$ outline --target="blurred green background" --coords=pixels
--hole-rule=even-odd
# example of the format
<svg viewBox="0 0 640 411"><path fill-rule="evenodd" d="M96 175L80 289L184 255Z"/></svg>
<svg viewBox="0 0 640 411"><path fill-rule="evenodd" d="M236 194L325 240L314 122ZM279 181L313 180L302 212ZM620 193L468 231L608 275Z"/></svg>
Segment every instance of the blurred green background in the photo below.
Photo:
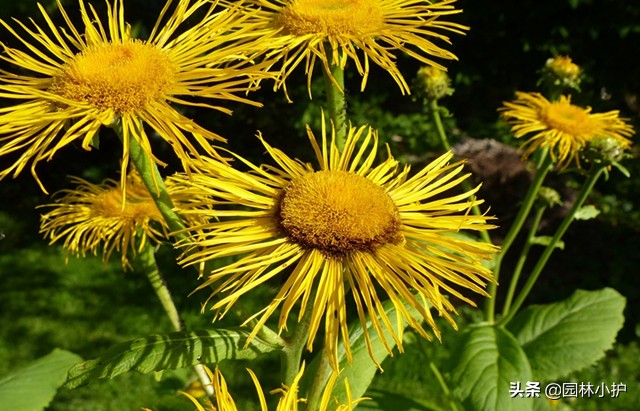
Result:
<svg viewBox="0 0 640 411"><path fill-rule="evenodd" d="M447 63L456 93L440 102L454 115L445 122L452 140L489 138L515 145L505 125L497 119L496 109L516 91L535 91L538 72L548 57L558 54L568 55L587 72L581 93L574 93L572 102L592 106L596 112L616 109L640 130L640 2L604 0L491 1L459 0L457 5L465 11L454 20L472 27L465 37L453 35L451 48L460 61ZM98 258L72 259L66 265L64 252L57 246L49 247L38 234L38 204L49 202L27 171L17 178L0 181L0 376L60 346L90 359L114 343L171 328L143 275L135 272L121 274L119 264L103 265ZM608 181L600 181L591 201L603 212L597 219L574 223L565 238L566 249L556 253L527 303L546 303L565 298L576 288L593 289L611 286L627 297L626 321L615 348L599 364L566 380L597 382L614 378L630 386L623 398L560 404L578 410L635 410L640 402L638 335L640 290L636 277L640 271L640 164L637 148L633 150L634 158L625 163L633 176L628 179L614 172ZM322 93L319 74L314 81L314 99L309 103L303 73L299 70L287 83L293 103L288 103L281 92L274 94L269 83L251 97L264 103L263 109L232 104L233 117L211 111L189 110L184 112L202 125L228 138L230 148L260 163L265 155L254 136L259 129L270 143L300 158L312 160L308 145L291 143L304 140L304 124L318 125ZM382 140L389 144L395 156L419 165L440 149L420 102L401 94L390 76L373 66L366 92L359 93L360 78L347 73L348 111L355 124L369 124L378 129ZM191 379L187 371L169 372L161 379L131 374L71 391L61 390L50 410L107 410L140 409L143 405L158 410L191 409L189 402L174 393ZM95 182L115 177L122 151L118 141L106 131L101 134L100 149L85 153L78 145L70 145L37 169L50 193L68 186L68 175L81 176ZM377 388L396 386L410 394L438 399L437 385L424 365L425 356L442 356L442 349L409 343L408 353L385 365L387 370L376 383ZM187 297L197 283L194 273L183 273L172 266L173 253L165 250L161 255L172 291L191 328L209 325L209 317L198 314L205 295ZM127 20L142 34L151 27L164 1L125 0ZM43 23L34 1L0 1L0 17L10 24L11 17ZM508 226L518 202L502 200L496 193L515 189L494 184L483 193L492 209L499 210L500 225ZM231 373L227 379L250 397L253 389L244 376ZM169 149L159 144L154 152L169 163L167 174L178 168ZM408 81L419 67L411 58L397 60ZM555 183L568 195L575 189L576 177L562 177ZM53 1L42 3L57 23L61 20ZM17 45L6 29L0 28L0 41L8 45ZM62 1L72 18L77 18L77 2ZM93 2L98 11L104 9L104 1ZM548 229L558 220L547 220ZM8 160L0 157L0 169ZM2 99L0 107L11 103Z"/></svg>

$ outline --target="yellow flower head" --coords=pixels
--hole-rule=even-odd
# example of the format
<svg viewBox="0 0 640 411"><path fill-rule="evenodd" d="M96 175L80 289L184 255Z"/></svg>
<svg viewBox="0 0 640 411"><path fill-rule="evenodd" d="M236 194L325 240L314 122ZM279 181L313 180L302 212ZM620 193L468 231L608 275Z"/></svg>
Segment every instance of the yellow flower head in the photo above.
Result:
<svg viewBox="0 0 640 411"><path fill-rule="evenodd" d="M573 63L571 58L567 56L557 56L547 60L545 66L546 69L552 72L556 75L558 79L562 79L572 81L576 80L581 73L581 69L577 64Z"/></svg>
<svg viewBox="0 0 640 411"><path fill-rule="evenodd" d="M347 358L351 361L346 304L349 290L361 322L365 324L367 313L371 318L373 331L379 335L391 353L384 335L388 331L401 350L403 320L426 338L431 338L419 320L412 317L403 302L417 311L439 337L437 327L424 301L429 301L439 314L454 324L451 312L456 312L453 305L444 295L448 293L474 305L461 291L467 289L483 295L486 282L491 280L491 273L480 262L493 256L496 247L455 236L460 230L486 230L488 217L469 215L470 207L481 202L468 199L478 188L465 193L451 193L468 175L459 176L462 163L448 164L453 154L445 154L412 176L408 167L401 168L390 154L387 160L374 167L378 145L377 135L369 128L350 128L344 150L340 153L335 144L335 132L329 143L324 128L320 146L309 129L308 134L319 164L319 169L293 159L260 139L278 167L258 167L238 156L253 171L245 173L217 161L204 159L194 165L201 172L192 174L193 180L176 176L186 187L181 195L211 195L208 204L180 207L180 213L209 216L211 223L191 228L187 250L181 258L181 264L196 264L221 257L243 255L238 261L213 270L200 289L212 287L217 300L211 307L221 316L242 296L281 273L285 274L278 292L271 303L252 318L258 318L252 337L280 306L279 330L286 329L289 312L300 302L300 316L311 303L311 323L307 347L310 351L319 327L324 326L325 346L333 367L337 369L337 346L340 335L344 342ZM391 298L397 310L397 317L389 318L381 304L385 298ZM372 357L369 330L364 326L365 338ZM245 208L237 210L221 207L227 204L238 204Z"/></svg>
<svg viewBox="0 0 640 411"><path fill-rule="evenodd" d="M214 4L206 0L181 0L169 15L171 1L167 2L147 40L133 39L130 26L124 22L123 0L107 1L107 19L104 25L92 5L86 7L83 0L78 0L84 29L76 28L58 0L58 7L68 27L57 28L43 7L39 5L46 25L31 28L20 22L15 22L24 33L20 33L4 21L0 22L23 46L24 50L3 45L4 51L0 58L18 68L17 72L0 71L0 97L15 101L13 105L0 109L0 156L9 158L12 163L0 169L0 179L12 174L16 177L31 161L31 171L41 188L46 191L34 170L38 162L51 159L58 150L78 139L85 150L89 149L101 125L119 126L122 130L123 138L122 177L126 175L130 138L135 138L156 163L163 165L161 160L153 156L150 140L144 128L145 123L173 148L184 164L201 150L210 155L216 155L210 140L223 140L219 136L199 126L172 107L171 103L208 107L228 112L225 108L196 101L185 100L182 96L251 102L233 93L255 89L255 79L263 77L261 66L251 65L245 55L252 52L251 36L261 36L259 32L237 27L248 15L230 9L214 13Z"/></svg>
<svg viewBox="0 0 640 411"><path fill-rule="evenodd" d="M326 72L330 74L330 64L344 68L348 60L352 60L362 78L361 89L365 88L371 62L388 71L404 93L410 93L407 83L396 65L395 51L403 52L423 63L445 69L432 58L457 59L454 54L439 46L435 42L451 43L443 31L463 34L468 27L443 20L450 15L461 13L453 7L454 0L445 0L434 3L424 0L249 0L249 4L259 7L261 11L245 23L259 30L268 29L280 36L270 40L268 45L272 50L271 55L281 59L281 76L275 87L283 86L287 77L304 59L307 77L310 84L316 59L320 60Z"/></svg>
<svg viewBox="0 0 640 411"><path fill-rule="evenodd" d="M628 147L632 143L626 137L633 135L633 128L618 117L618 110L604 113L592 113L590 107L584 108L572 104L569 96L561 96L558 101L551 102L539 93L517 92L515 101L506 102L500 110L503 118L507 119L516 138L531 135L524 145L525 149L524 156L526 158L539 148L548 149L552 157L556 161L559 168L563 169L573 163L580 167L579 155L589 141L597 137L611 137L617 139L623 146Z"/></svg>
<svg viewBox="0 0 640 411"><path fill-rule="evenodd" d="M452 82L446 72L438 68L430 66L425 66L418 70L414 83L414 90L418 96L422 96L428 100L438 100L444 97L452 94L454 90L450 87Z"/></svg>
<svg viewBox="0 0 640 411"><path fill-rule="evenodd" d="M190 399L194 404L198 411L238 411L234 401L229 391L224 377L217 367L214 374L206 366L205 369L212 381L216 400L216 406L210 403L205 407L198 400L188 393L184 392L179 392ZM272 394L282 394L275 411L299 411L298 404L307 400L298 397L299 385L300 381L304 373L305 367L304 363L290 386L284 386L281 388L271 391ZM333 390L338 379L339 373L332 373L326 385L321 399L319 411L351 411L357 404L367 398L362 398L354 401L349 397L346 404L337 404L332 395ZM257 391L260 403L261 411L268 411L265 395L258 378L252 370L247 369L253 381ZM346 392L350 394L349 381L345 378L344 380Z"/></svg>
<svg viewBox="0 0 640 411"><path fill-rule="evenodd" d="M106 263L115 249L121 253L122 268L130 268L129 257L142 249L147 241L158 243L168 237L168 227L148 191L137 174L130 174L126 180L127 190L123 190L119 182L109 179L98 185L86 181L77 177L72 177L72 182L78 185L73 189L63 190L53 196L60 196L54 203L41 206L50 209L46 214L42 215L40 232L53 243L64 240L63 246L73 255L84 257L88 252L96 255L100 250ZM168 189L171 194L171 185Z"/></svg>

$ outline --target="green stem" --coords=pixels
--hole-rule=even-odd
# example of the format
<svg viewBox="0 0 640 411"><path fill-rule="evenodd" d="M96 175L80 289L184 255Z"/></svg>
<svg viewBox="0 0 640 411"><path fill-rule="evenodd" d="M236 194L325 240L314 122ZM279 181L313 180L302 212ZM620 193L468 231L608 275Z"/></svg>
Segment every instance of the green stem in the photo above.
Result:
<svg viewBox="0 0 640 411"><path fill-rule="evenodd" d="M494 276L495 282L489 283L487 290L491 297L485 300L485 320L490 323L495 323L495 301L502 260L518 235L528 216L546 175L551 168L552 162L551 156L547 155L546 151L542 151L539 159L536 173L517 215L506 236L501 246L501 252L495 257Z"/></svg>
<svg viewBox="0 0 640 411"><path fill-rule="evenodd" d="M319 357L318 362L318 366L314 374L307 400L307 411L316 411L319 407L323 392L329 378L332 370L326 350L322 349L318 354Z"/></svg>
<svg viewBox="0 0 640 411"><path fill-rule="evenodd" d="M169 289L157 265L153 246L148 241L136 257L141 268L145 273L175 331L184 331L184 323L180 316ZM194 369L202 385L210 399L213 399L214 393L212 382L202 364L195 364Z"/></svg>
<svg viewBox="0 0 640 411"><path fill-rule="evenodd" d="M326 68L323 68L325 92L330 119L333 125L336 135L336 144L340 152L342 152L346 143L347 129L346 103L344 91L344 71L339 65L329 63L329 73Z"/></svg>
<svg viewBox="0 0 640 411"><path fill-rule="evenodd" d="M521 252L512 276L502 312L503 317L507 314L511 306L516 287L531 247L540 222L547 207L540 207L536 212L525 243Z"/></svg>
<svg viewBox="0 0 640 411"><path fill-rule="evenodd" d="M294 380L300 369L302 353L307 343L313 308L313 304L307 304L302 317L296 326L291 336L285 339L285 344L281 354L281 371L283 384L290 385Z"/></svg>
<svg viewBox="0 0 640 411"><path fill-rule="evenodd" d="M438 368L433 361L430 361L429 366L439 383L445 395L449 400L450 409L453 411L459 411L458 407L456 403L452 398L451 392L444 378L440 372Z"/></svg>
<svg viewBox="0 0 640 411"><path fill-rule="evenodd" d="M447 151L451 151L451 146L444 128L437 100L429 100L429 109L431 112L432 116L442 147ZM488 231L481 229L480 234L482 240L487 243L491 243L491 240ZM468 192L473 189L467 180L465 180L461 183L461 187L464 192ZM474 204L471 209L472 213L477 216L481 216L482 213L478 205Z"/></svg>
<svg viewBox="0 0 640 411"><path fill-rule="evenodd" d="M440 113L439 104L438 106L437 100L434 99L429 101L429 109L431 113L442 147L447 151L451 151L451 146L444 128Z"/></svg>
<svg viewBox="0 0 640 411"><path fill-rule="evenodd" d="M514 316L520 308L533 287L554 250L573 220L576 213L582 206L601 174L605 171L606 167L598 167L592 169L580 192L572 207L559 226L550 242L545 249L532 271L523 288L513 304L513 306L506 316L501 319L498 324L502 326L506 325Z"/></svg>
<svg viewBox="0 0 640 411"><path fill-rule="evenodd" d="M183 231L185 227L180 217L174 210L174 205L165 186L164 181L159 172L156 164L143 149L134 136L129 137L129 157L137 170L156 205L166 222L171 232L181 232L175 236L178 241L187 236ZM119 136L121 140L125 139L120 125L113 128Z"/></svg>

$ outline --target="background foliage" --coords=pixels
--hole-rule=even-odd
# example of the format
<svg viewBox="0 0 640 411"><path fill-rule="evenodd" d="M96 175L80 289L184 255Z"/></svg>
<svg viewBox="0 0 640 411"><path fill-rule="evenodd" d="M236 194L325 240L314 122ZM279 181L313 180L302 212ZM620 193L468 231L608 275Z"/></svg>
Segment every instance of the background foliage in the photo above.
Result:
<svg viewBox="0 0 640 411"><path fill-rule="evenodd" d="M487 2L460 0L459 5L465 12L456 20L472 27L466 37L453 37L453 50L460 60L448 65L456 93L441 102L454 115L446 121L452 138L490 138L512 143L505 125L497 120L496 109L517 90L535 91L538 68L553 54L569 54L589 75L573 101L594 106L595 111L618 109L640 130L640 65L631 63L640 55L640 3L608 0L514 1L502 0ZM0 375L49 353L55 346L70 350L85 358L93 358L113 344L170 328L144 277L121 272L118 264L105 266L96 258L67 261L58 247L49 248L38 235L38 212L34 206L48 201L28 173L23 173L19 178L0 182L0 322ZM560 404L577 410L632 410L640 401L638 335L640 288L635 278L640 267L640 164L636 147L635 158L625 164L633 174L629 180L615 173L597 187L596 205L604 212L595 220L577 222L565 236L566 250L556 253L528 303L547 303L566 298L576 289L615 288L627 298L626 322L614 350L594 367L574 374L565 381L621 381L631 388L618 399L594 400ZM319 97L309 105L302 72L288 81L293 104L287 103L282 93L274 94L268 85L252 96L266 105L261 109L237 106L233 117L207 111L186 112L204 126L229 138L229 146L258 161L263 154L254 139L257 129L274 145L287 147L290 154L310 159L305 147L291 147L290 136L304 133L304 123L317 121ZM439 146L419 101L403 98L387 74L373 69L365 94L359 92L359 78L346 78L350 104L348 108L354 122L372 124L397 157L409 162L422 162ZM72 391L62 390L51 405L50 410L114 410L153 407L158 410L189 409L188 402L174 394L190 381L188 372L179 369L156 380L150 375L127 374L112 381L95 383ZM374 380L373 390L403 392L416 400L415 409L447 400L428 368L428 360L446 361L438 345L416 339L408 343L407 353L386 361L385 372ZM80 147L69 147L38 169L50 192L66 187L68 174L81 176L96 182L112 175L121 153L119 143L105 132L99 149L86 154ZM195 277L176 270L166 273L175 297L190 326L206 326L210 318L199 314L201 296L185 297L194 289ZM128 20L143 33L152 25L163 1L125 0ZM34 2L4 1L0 1L0 18L40 19ZM225 371L229 384L247 394L236 398L252 397L253 389L244 376ZM496 210L505 210L500 224L507 225L515 204L489 204ZM408 79L418 68L412 60L400 59L398 63ZM573 182L562 180L557 182L570 197ZM162 159L172 159L171 153L159 146L157 152ZM49 11L55 10L55 2L47 1L42 5ZM0 41L11 43L5 30L1 30ZM75 2L62 1L71 13ZM166 251L165 262L171 263L173 255ZM321 96L322 87L318 84L314 95ZM105 4L94 2L98 10Z"/></svg>

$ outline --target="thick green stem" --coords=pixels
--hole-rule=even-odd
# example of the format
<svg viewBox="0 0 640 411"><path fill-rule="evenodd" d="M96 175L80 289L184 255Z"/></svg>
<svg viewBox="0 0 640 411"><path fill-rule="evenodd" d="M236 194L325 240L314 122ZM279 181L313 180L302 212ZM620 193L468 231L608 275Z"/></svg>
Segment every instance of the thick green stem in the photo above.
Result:
<svg viewBox="0 0 640 411"><path fill-rule="evenodd" d="M291 336L285 339L285 344L281 354L281 369L282 383L286 385L290 385L300 370L301 360L302 354L307 343L311 319L311 315L313 310L313 304L307 304L302 317L296 326Z"/></svg>
<svg viewBox="0 0 640 411"><path fill-rule="evenodd" d="M495 323L495 300L499 278L502 260L519 233L530 212L542 184L546 175L551 168L552 162L551 156L547 155L546 151L542 151L540 156L535 176L516 217L507 234L501 246L501 252L495 257L494 274L495 282L489 283L487 290L491 297L485 300L485 320L490 323Z"/></svg>
<svg viewBox="0 0 640 411"><path fill-rule="evenodd" d="M540 207L536 212L527 238L520 255L512 276L502 312L503 316L507 314L510 308L519 279L530 249L533 244L533 240L537 231L539 224L546 209L546 207Z"/></svg>
<svg viewBox="0 0 640 411"><path fill-rule="evenodd" d="M329 115L331 121L335 130L336 136L336 144L340 152L342 152L346 143L347 129L346 103L344 91L344 71L339 65L329 64L330 73L325 67L323 70L325 91Z"/></svg>
<svg viewBox="0 0 640 411"><path fill-rule="evenodd" d="M332 370L326 350L322 349L317 355L319 356L318 361L318 366L314 374L307 400L307 411L317 411L320 405L324 389L331 374Z"/></svg>
<svg viewBox="0 0 640 411"><path fill-rule="evenodd" d="M554 235L540 257L514 303L508 314L501 319L498 324L502 326L506 325L514 316L520 308L533 287L557 245L573 220L576 213L582 206L601 174L605 171L605 166L592 169L580 192L572 207L559 226Z"/></svg>
<svg viewBox="0 0 640 411"><path fill-rule="evenodd" d="M148 241L136 257L141 269L144 271L175 331L180 331L184 330L184 324L181 318L165 281L157 265L153 246ZM202 364L195 364L194 369L205 391L210 398L213 398L214 392L212 382Z"/></svg>
<svg viewBox="0 0 640 411"><path fill-rule="evenodd" d="M135 137L131 136L128 141L129 149L129 158L136 168L156 205L166 222L171 232L182 232L176 235L178 241L186 236L183 232L185 227L180 217L174 210L174 205L165 186L164 181L159 172L157 166L141 146ZM120 126L112 127L123 141L124 138L123 133Z"/></svg>

